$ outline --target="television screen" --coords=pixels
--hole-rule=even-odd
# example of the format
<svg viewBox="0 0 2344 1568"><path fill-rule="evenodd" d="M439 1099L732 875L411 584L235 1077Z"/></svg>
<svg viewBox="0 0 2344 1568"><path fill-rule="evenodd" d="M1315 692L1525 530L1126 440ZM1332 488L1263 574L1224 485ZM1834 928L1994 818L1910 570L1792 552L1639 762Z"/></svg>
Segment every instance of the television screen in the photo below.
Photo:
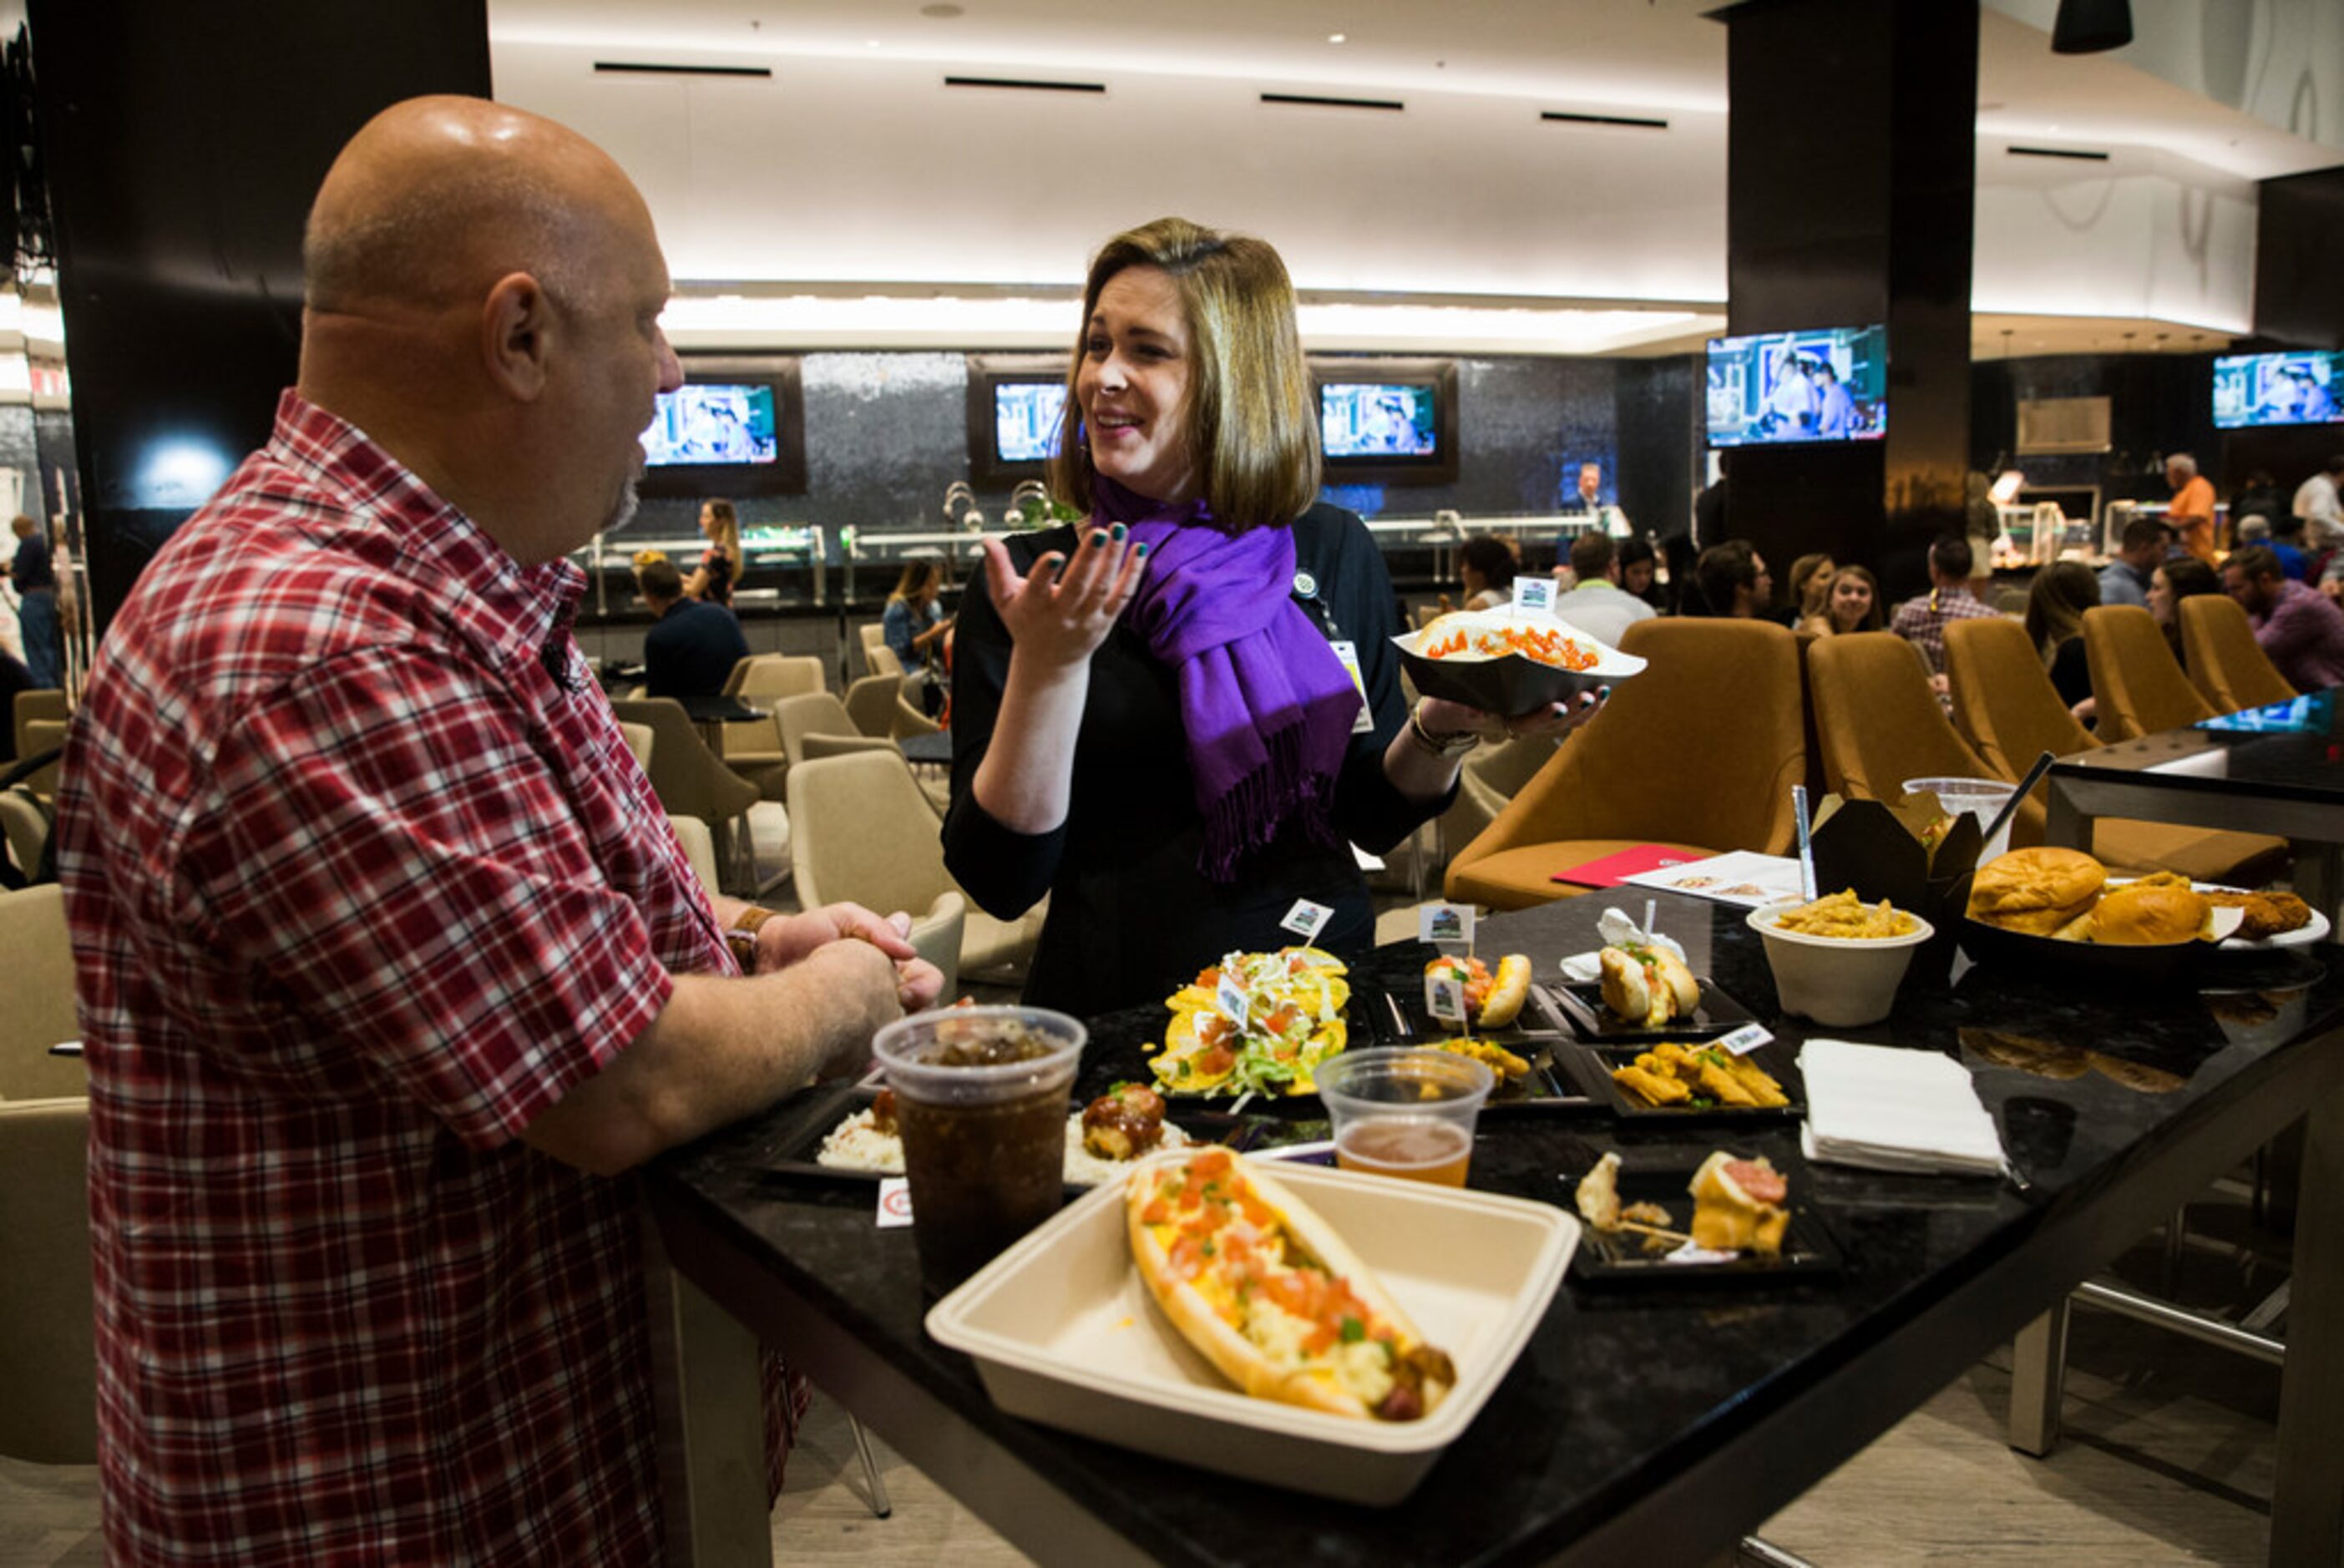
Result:
<svg viewBox="0 0 2344 1568"><path fill-rule="evenodd" d="M2344 421L2344 354L2319 350L2218 357L2213 367L2213 415L2216 427L2227 429Z"/></svg>
<svg viewBox="0 0 2344 1568"><path fill-rule="evenodd" d="M699 465L763 465L775 463L779 455L773 389L767 385L711 382L686 384L672 393L659 393L654 419L642 438L649 466Z"/></svg>
<svg viewBox="0 0 2344 1568"><path fill-rule="evenodd" d="M993 386L995 460L1002 463L1046 461L1056 449L1067 389L1063 379L1048 381L995 381Z"/></svg>
<svg viewBox="0 0 2344 1568"><path fill-rule="evenodd" d="M1434 386L1395 382L1327 382L1319 386L1322 447L1327 458L1425 458L1438 454L1438 400Z"/></svg>
<svg viewBox="0 0 2344 1568"><path fill-rule="evenodd" d="M1885 436L1885 327L1874 327L1821 329L1713 339L1708 344L1706 406L1709 443L1713 446L1874 440Z"/></svg>

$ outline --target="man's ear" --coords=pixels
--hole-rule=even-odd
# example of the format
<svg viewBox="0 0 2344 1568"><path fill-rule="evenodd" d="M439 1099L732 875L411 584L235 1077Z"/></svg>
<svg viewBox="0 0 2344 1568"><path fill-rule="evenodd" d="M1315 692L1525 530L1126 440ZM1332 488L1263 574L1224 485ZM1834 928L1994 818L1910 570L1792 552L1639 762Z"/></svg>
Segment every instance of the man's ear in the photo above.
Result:
<svg viewBox="0 0 2344 1568"><path fill-rule="evenodd" d="M482 309L480 323L483 362L492 382L516 401L531 402L541 397L548 381L548 364L553 324L551 298L532 275L516 271L500 278L490 289Z"/></svg>

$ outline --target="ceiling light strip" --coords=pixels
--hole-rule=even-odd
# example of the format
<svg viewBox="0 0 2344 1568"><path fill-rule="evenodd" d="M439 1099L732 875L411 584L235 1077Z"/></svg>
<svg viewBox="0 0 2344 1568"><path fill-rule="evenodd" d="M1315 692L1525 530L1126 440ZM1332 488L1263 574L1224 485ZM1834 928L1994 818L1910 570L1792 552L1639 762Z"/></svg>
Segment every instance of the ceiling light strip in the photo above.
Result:
<svg viewBox="0 0 2344 1568"><path fill-rule="evenodd" d="M2010 145L2006 148L2009 156L2101 162L2110 161L2112 155L2104 151L2052 148Z"/></svg>
<svg viewBox="0 0 2344 1568"><path fill-rule="evenodd" d="M947 76L943 79L945 86L1095 94L1104 94L1106 89L1104 83L1092 83Z"/></svg>
<svg viewBox="0 0 2344 1568"><path fill-rule="evenodd" d="M1361 109L1391 112L1404 112L1405 105L1401 101L1264 92L1259 95L1259 101L1265 104L1321 107Z"/></svg>
<svg viewBox="0 0 2344 1568"><path fill-rule="evenodd" d="M771 78L773 74L770 67L757 66L686 65L646 62L595 61L593 68L597 74L643 74L648 75Z"/></svg>
<svg viewBox="0 0 2344 1568"><path fill-rule="evenodd" d="M1541 111L1541 120L1551 123L1578 124L1666 130L1669 126L1668 120L1630 116L1555 111Z"/></svg>

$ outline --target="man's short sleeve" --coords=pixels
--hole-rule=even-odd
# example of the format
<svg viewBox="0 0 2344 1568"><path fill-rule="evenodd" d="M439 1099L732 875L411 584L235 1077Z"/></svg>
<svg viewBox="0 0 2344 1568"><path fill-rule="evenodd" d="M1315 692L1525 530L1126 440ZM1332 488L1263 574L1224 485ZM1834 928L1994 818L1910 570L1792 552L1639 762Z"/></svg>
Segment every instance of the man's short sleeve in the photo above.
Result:
<svg viewBox="0 0 2344 1568"><path fill-rule="evenodd" d="M242 714L216 747L210 808L191 833L181 875L223 953L326 1035L318 1048L330 1064L336 1041L478 1148L501 1144L628 1045L663 1008L673 984L655 956L644 914L602 874L591 823L575 804L600 781L563 777L561 754L514 698L437 652L386 646L336 656L315 665Z"/></svg>

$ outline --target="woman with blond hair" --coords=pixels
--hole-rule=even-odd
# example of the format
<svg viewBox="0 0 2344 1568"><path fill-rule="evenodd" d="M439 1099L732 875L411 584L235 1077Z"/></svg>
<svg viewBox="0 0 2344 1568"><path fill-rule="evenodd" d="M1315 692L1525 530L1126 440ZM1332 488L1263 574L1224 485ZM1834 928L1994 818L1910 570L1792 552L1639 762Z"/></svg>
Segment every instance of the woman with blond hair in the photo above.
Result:
<svg viewBox="0 0 2344 1568"><path fill-rule="evenodd" d="M955 638L953 796L943 835L952 873L984 908L1005 919L1049 895L1050 910L1026 988L1029 1000L1087 1015L1163 996L1232 950L1273 949L1298 941L1296 918L1328 947L1370 946L1373 914L1350 845L1386 849L1445 805L1486 715L1432 698L1409 710L1399 693L1393 592L1379 551L1356 515L1320 502L1317 403L1295 325L1293 292L1283 263L1267 243L1167 217L1115 238L1093 258L1050 483L1054 497L1088 513L1080 526L985 542L985 568L967 584ZM1594 709L1544 708L1510 722L1516 733L1561 733Z"/></svg>
<svg viewBox="0 0 2344 1568"><path fill-rule="evenodd" d="M2083 634L2083 612L2100 606L2099 579L2089 568L2077 561L2060 561L2041 569L2031 586L2024 622L2030 642L2034 644L2064 703L2073 711L2092 696L2093 691Z"/></svg>
<svg viewBox="0 0 2344 1568"><path fill-rule="evenodd" d="M733 503L722 498L705 501L700 517L700 528L711 542L699 565L685 580L684 591L688 596L729 607L743 565L739 524Z"/></svg>
<svg viewBox="0 0 2344 1568"><path fill-rule="evenodd" d="M1884 629L1884 618L1877 580L1867 568L1852 563L1828 575L1823 593L1822 613L1803 618L1797 629L1821 635L1844 634Z"/></svg>

